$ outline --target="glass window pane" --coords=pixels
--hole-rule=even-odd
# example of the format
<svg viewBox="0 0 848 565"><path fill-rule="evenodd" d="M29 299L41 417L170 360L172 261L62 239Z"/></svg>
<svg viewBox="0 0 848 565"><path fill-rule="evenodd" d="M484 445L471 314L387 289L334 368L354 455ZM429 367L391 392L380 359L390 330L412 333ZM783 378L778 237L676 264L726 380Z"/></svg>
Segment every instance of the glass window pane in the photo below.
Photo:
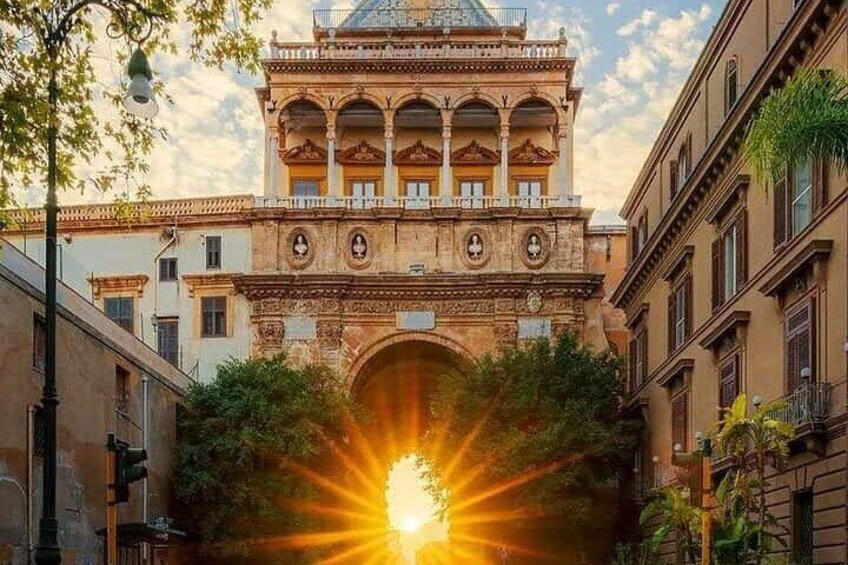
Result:
<svg viewBox="0 0 848 565"><path fill-rule="evenodd" d="M736 228L734 227L725 234L724 247L724 280L725 298L726 300L732 297L736 294L737 268L737 239Z"/></svg>
<svg viewBox="0 0 848 565"><path fill-rule="evenodd" d="M808 160L803 163L798 165L793 172L792 201L792 223L793 235L798 233L804 229L810 223L812 216L812 184L813 180L812 167L812 162Z"/></svg>

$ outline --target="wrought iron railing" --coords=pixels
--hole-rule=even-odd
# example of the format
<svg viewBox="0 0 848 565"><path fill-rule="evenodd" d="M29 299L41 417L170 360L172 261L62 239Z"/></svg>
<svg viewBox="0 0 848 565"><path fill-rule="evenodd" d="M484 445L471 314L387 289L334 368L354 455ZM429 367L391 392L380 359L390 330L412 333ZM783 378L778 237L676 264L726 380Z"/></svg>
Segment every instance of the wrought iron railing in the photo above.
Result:
<svg viewBox="0 0 848 565"><path fill-rule="evenodd" d="M384 8L371 10L355 9L322 9L313 11L313 24L316 29L373 29L394 28L398 29L421 28L525 28L527 23L527 8L494 8L483 11L459 8Z"/></svg>
<svg viewBox="0 0 848 565"><path fill-rule="evenodd" d="M783 399L783 406L775 412L775 418L798 427L808 425L825 423L830 413L830 385L826 383L808 382L801 384L790 394Z"/></svg>
<svg viewBox="0 0 848 565"><path fill-rule="evenodd" d="M278 208L301 209L328 208L343 208L352 210L382 208L403 208L413 210L423 210L435 208L487 209L504 207L530 209L544 209L561 207L578 208L583 204L579 195L565 196L509 196L504 198L487 196L483 197L441 196L419 197L360 197L346 196L342 197L318 196L257 197L254 204L258 208Z"/></svg>

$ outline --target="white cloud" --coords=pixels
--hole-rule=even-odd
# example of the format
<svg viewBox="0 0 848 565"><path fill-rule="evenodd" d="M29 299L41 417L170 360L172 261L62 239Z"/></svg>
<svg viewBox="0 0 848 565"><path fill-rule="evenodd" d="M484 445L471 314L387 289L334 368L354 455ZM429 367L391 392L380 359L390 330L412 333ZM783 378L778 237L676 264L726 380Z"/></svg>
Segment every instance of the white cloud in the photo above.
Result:
<svg viewBox="0 0 848 565"><path fill-rule="evenodd" d="M645 28L651 25L657 19L658 15L655 11L648 9L642 12L637 18L620 27L617 31L617 34L624 37L632 35L641 28Z"/></svg>
<svg viewBox="0 0 848 565"><path fill-rule="evenodd" d="M620 10L621 6L622 5L618 2L610 2L606 7L606 13L611 16L615 14Z"/></svg>

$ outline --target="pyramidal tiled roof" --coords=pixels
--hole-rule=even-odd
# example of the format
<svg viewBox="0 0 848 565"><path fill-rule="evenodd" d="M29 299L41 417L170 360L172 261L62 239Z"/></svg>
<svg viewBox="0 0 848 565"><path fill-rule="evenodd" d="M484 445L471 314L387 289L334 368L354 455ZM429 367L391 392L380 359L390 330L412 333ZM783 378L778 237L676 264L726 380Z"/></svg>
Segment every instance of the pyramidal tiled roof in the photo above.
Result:
<svg viewBox="0 0 848 565"><path fill-rule="evenodd" d="M493 27L498 24L480 0L361 0L359 4L341 26L345 28L440 27Z"/></svg>

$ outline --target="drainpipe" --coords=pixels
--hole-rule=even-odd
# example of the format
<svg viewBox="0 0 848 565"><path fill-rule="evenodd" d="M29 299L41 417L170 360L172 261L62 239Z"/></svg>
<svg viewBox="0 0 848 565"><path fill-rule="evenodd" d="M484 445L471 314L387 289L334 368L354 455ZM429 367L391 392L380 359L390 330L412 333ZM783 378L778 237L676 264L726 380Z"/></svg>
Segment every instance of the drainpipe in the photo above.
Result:
<svg viewBox="0 0 848 565"><path fill-rule="evenodd" d="M36 408L33 404L27 407L27 477L26 500L26 531L28 563L32 562L34 549L33 530L33 512L34 508L33 493L34 479L33 475L34 471L34 420Z"/></svg>
<svg viewBox="0 0 848 565"><path fill-rule="evenodd" d="M154 300L152 322L156 325L158 317L158 292L159 284L158 261L163 254L177 241L177 225L175 220L172 230L172 234L170 240L166 242L162 249L154 256L153 261L154 285ZM155 332L154 339L158 339L158 331Z"/></svg>
<svg viewBox="0 0 848 565"><path fill-rule="evenodd" d="M149 454L149 377L146 373L142 373L141 382L142 380L142 445L144 450L148 452L148 468L150 459ZM142 511L142 523L148 524L148 478L144 477L142 484L143 495L142 498L143 502Z"/></svg>

